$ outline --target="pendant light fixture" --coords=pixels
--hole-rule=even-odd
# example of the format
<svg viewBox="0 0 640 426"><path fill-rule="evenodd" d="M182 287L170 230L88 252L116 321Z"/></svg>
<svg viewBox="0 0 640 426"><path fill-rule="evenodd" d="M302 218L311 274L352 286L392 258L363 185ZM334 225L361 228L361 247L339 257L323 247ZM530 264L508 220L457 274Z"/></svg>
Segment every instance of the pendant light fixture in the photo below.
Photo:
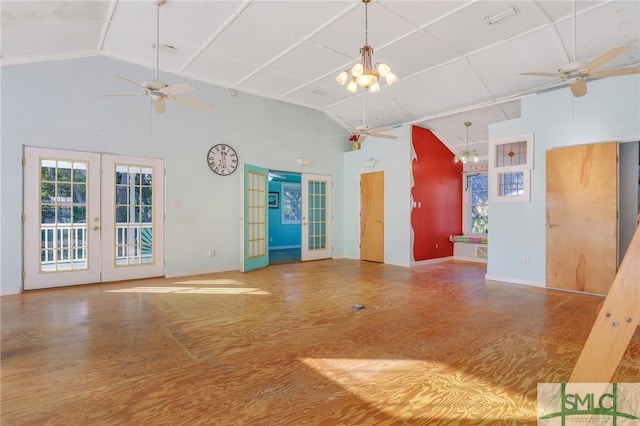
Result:
<svg viewBox="0 0 640 426"><path fill-rule="evenodd" d="M355 93L359 87L363 87L367 91L376 92L380 90L380 86L378 82L380 77L385 78L388 85L393 84L398 78L391 70L389 66L383 63L376 63L375 67L372 66L372 60L373 48L368 45L368 3L372 0L361 0L365 5L365 45L360 50L361 56L361 60L350 69L345 69L336 76L336 82L344 86L346 83L346 88L350 93Z"/></svg>
<svg viewBox="0 0 640 426"><path fill-rule="evenodd" d="M468 146L469 142L469 127L473 124L468 121L463 123L466 127L466 149L458 155L454 157L454 162L460 162L464 164L470 161L478 162L479 158L478 155L477 150L470 151Z"/></svg>

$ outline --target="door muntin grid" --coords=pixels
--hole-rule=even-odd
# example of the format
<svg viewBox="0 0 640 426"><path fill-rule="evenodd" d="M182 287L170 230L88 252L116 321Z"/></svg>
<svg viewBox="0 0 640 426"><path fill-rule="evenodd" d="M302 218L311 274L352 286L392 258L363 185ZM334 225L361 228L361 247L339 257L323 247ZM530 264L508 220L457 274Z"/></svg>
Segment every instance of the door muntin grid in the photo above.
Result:
<svg viewBox="0 0 640 426"><path fill-rule="evenodd" d="M115 209L114 236L115 246L114 267L123 267L155 263L155 257L153 240L155 231L155 226L153 206L154 193L153 192L155 167L124 164L116 164L114 172Z"/></svg>
<svg viewBox="0 0 640 426"><path fill-rule="evenodd" d="M308 251L319 250L323 250L327 249L327 201L326 182L322 181L316 181L310 180L308 183L308 247Z"/></svg>
<svg viewBox="0 0 640 426"><path fill-rule="evenodd" d="M50 158L39 158L40 175L39 179L40 199L39 219L40 251L39 272L67 272L88 269L87 199L88 171L89 163L84 161Z"/></svg>
<svg viewBox="0 0 640 426"><path fill-rule="evenodd" d="M265 192L266 184L265 175L260 173L249 171L247 174L248 178L247 193L248 200L247 205L248 220L247 221L247 254L249 259L264 257L266 253L266 196Z"/></svg>

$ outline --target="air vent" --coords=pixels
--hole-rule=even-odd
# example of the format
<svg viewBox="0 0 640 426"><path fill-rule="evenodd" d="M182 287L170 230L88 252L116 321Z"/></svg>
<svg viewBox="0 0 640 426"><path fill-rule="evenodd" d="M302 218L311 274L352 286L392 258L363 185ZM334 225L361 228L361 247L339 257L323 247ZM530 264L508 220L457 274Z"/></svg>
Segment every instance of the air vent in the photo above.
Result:
<svg viewBox="0 0 640 426"><path fill-rule="evenodd" d="M167 45L160 45L159 50L163 52L173 54L177 53L177 48L173 47L175 46ZM155 49L157 44L153 43L152 46L153 49Z"/></svg>

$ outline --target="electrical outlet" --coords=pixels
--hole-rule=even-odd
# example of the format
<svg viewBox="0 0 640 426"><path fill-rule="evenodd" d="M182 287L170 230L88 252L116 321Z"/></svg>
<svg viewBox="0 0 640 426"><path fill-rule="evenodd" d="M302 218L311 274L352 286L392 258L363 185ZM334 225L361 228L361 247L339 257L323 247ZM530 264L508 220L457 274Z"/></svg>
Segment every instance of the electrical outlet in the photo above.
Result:
<svg viewBox="0 0 640 426"><path fill-rule="evenodd" d="M525 266L529 266L529 259L528 257L524 257L523 260L524 267Z"/></svg>
<svg viewBox="0 0 640 426"><path fill-rule="evenodd" d="M215 255L215 251L214 249L210 249L208 253L209 257L214 257Z"/></svg>
<svg viewBox="0 0 640 426"><path fill-rule="evenodd" d="M437 249L439 248L439 244L437 242L435 245L436 250Z"/></svg>

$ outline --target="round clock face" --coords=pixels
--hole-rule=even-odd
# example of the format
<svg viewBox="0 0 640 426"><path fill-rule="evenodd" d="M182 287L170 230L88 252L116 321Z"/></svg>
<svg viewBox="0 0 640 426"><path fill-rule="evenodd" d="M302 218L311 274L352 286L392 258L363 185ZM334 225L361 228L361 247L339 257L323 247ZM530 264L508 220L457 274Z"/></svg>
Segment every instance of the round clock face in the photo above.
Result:
<svg viewBox="0 0 640 426"><path fill-rule="evenodd" d="M238 166L238 159L236 151L228 145L224 144L217 144L210 149L207 155L207 161L212 171L217 174L223 176L229 175L235 171Z"/></svg>

